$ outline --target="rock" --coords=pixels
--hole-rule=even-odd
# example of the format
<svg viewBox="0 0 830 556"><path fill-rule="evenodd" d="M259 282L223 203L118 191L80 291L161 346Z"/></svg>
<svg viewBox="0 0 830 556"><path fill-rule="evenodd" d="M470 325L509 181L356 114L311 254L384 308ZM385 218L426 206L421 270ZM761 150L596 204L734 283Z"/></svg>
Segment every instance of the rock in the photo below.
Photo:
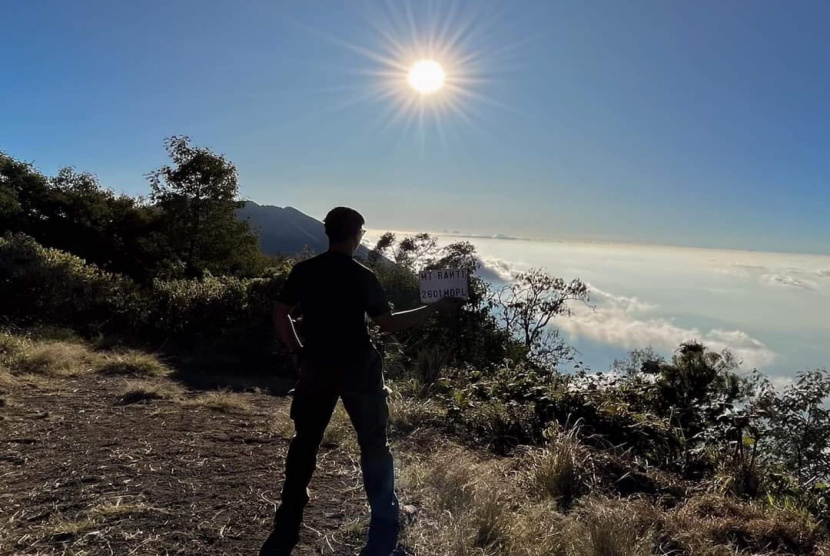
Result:
<svg viewBox="0 0 830 556"><path fill-rule="evenodd" d="M413 505L405 505L402 509L405 518L408 523L411 523L416 517L419 512L418 508Z"/></svg>

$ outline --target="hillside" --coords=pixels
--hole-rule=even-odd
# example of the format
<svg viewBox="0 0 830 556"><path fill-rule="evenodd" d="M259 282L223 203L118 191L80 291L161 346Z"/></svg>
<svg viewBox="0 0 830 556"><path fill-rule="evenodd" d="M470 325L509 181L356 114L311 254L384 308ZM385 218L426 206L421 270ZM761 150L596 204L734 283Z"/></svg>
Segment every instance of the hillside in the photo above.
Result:
<svg viewBox="0 0 830 556"><path fill-rule="evenodd" d="M252 201L247 201L237 214L240 219L248 221L251 227L258 236L260 249L268 255L283 254L296 254L307 248L318 254L327 249L328 243L323 223L292 207L282 207L267 205L260 205ZM364 258L369 254L367 249L361 248L357 254Z"/></svg>
<svg viewBox="0 0 830 556"><path fill-rule="evenodd" d="M138 554L254 554L268 530L282 477L284 455L293 430L288 413L289 401L281 396L290 381L238 372L190 375L140 351L106 350L75 340L36 340L0 333L0 500L0 554ZM398 555L606 556L776 554L829 554L823 529L807 513L796 507L748 502L713 492L704 485L652 470L644 475L627 452L606 448L599 451L581 442L573 432L552 432L546 448L518 447L506 458L457 441L444 425L448 414L437 402L415 399L402 384L392 383L395 393L390 400L390 429L406 521ZM364 537L368 514L361 483L357 442L341 406L326 431L311 489L312 498L296 554L355 555Z"/></svg>

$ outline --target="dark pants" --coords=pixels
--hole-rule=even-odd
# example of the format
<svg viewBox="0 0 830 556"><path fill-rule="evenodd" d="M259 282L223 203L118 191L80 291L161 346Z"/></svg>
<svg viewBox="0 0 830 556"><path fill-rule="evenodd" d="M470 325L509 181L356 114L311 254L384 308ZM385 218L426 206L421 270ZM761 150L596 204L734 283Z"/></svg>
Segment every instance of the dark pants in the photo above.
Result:
<svg viewBox="0 0 830 556"><path fill-rule="evenodd" d="M394 491L393 460L387 442L388 407L382 373L382 358L376 350L371 350L333 360L309 352L301 360L300 379L296 386L290 414L295 426L295 435L290 444L286 460L285 480L281 495L281 503L275 518L275 530L292 536L298 533L303 510L309 500L307 488L315 468L318 449L339 396L356 431L361 454L361 463L364 485L371 509L371 518L368 548L377 547L378 553L388 554L394 546L398 528L398 501Z"/></svg>

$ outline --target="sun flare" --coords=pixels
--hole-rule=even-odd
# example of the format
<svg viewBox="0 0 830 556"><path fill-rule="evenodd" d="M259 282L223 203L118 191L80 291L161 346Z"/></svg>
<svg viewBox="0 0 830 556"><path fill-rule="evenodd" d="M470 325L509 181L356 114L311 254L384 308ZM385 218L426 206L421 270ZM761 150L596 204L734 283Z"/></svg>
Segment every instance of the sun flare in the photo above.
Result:
<svg viewBox="0 0 830 556"><path fill-rule="evenodd" d="M446 147L464 125L477 125L485 105L509 109L488 95L492 85L508 67L520 43L496 44L491 41L492 31L504 21L502 5L475 2L476 10L461 10L458 0L439 2L415 0L397 0L393 2L366 3L364 14L367 26L365 35L358 44L322 32L318 35L339 47L355 53L365 59L365 65L354 64L354 74L362 77L357 86L332 87L331 93L343 96L344 91L350 92L331 109L340 110L356 104L375 103L384 129L399 125L405 137L413 131L423 152L429 134L434 133Z"/></svg>
<svg viewBox="0 0 830 556"><path fill-rule="evenodd" d="M422 94L429 94L439 91L444 85L446 75L444 70L438 62L424 59L418 62L413 65L408 74L408 83L414 90Z"/></svg>

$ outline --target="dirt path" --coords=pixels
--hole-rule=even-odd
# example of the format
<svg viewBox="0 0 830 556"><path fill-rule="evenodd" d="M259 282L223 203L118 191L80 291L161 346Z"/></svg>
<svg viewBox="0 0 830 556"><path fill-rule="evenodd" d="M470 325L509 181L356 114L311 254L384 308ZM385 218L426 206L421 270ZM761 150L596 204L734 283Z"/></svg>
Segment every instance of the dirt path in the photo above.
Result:
<svg viewBox="0 0 830 556"><path fill-rule="evenodd" d="M0 409L0 554L156 555L169 554L255 554L268 532L282 474L282 467L289 434L288 399L262 394L243 394L252 408L221 411L192 403L203 393L187 391L184 401L155 400L148 403L120 404L124 379L89 375L83 377L55 379L45 386L22 385L15 388ZM312 501L297 554L356 554L367 512L356 459L347 449L323 448L312 487Z"/></svg>

